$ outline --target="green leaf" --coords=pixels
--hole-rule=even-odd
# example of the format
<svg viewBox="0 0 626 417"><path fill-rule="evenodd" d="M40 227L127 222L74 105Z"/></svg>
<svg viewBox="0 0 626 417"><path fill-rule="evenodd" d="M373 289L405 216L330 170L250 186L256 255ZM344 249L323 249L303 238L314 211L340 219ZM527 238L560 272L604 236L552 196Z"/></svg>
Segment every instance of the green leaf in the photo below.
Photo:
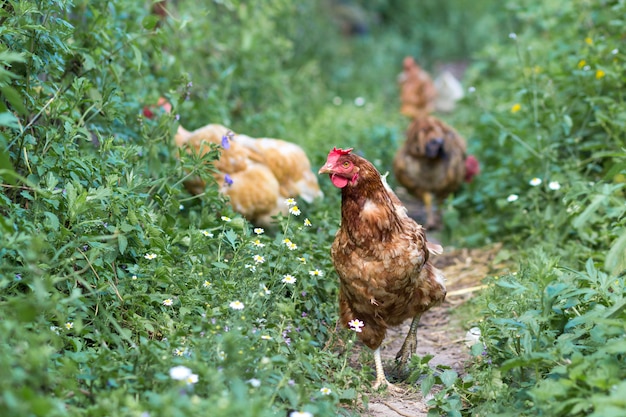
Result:
<svg viewBox="0 0 626 417"><path fill-rule="evenodd" d="M434 385L435 383L435 379L434 375L430 374L429 373L421 382L420 388L423 396L426 397Z"/></svg>
<svg viewBox="0 0 626 417"><path fill-rule="evenodd" d="M54 213L45 211L44 214L46 218L44 222L44 226L55 231L59 230L60 223L58 218Z"/></svg>
<svg viewBox="0 0 626 417"><path fill-rule="evenodd" d="M143 59L141 52L137 46L133 45L131 45L134 55L134 64L139 72L139 69L140 71L142 65Z"/></svg>
<svg viewBox="0 0 626 417"><path fill-rule="evenodd" d="M450 387L454 384L458 377L458 375L455 371L451 370L445 370L440 376L440 378L442 382L445 386L449 388Z"/></svg>
<svg viewBox="0 0 626 417"><path fill-rule="evenodd" d="M626 270L626 229L624 229L619 237L613 242L605 260L605 268L613 274L616 275L622 271Z"/></svg>
<svg viewBox="0 0 626 417"><path fill-rule="evenodd" d="M9 86L0 87L0 91L4 97L11 105L15 111L21 115L25 115L28 113L24 105L23 100L19 93L13 88Z"/></svg>
<svg viewBox="0 0 626 417"><path fill-rule="evenodd" d="M145 16L142 21L142 25L144 29L149 30L153 30L157 25L160 20L159 17L153 14L152 14Z"/></svg>
<svg viewBox="0 0 626 417"><path fill-rule="evenodd" d="M236 245L237 235L232 229L228 229L224 234L225 237L233 249L236 249Z"/></svg>
<svg viewBox="0 0 626 417"><path fill-rule="evenodd" d="M229 265L222 262L216 261L211 263L211 264L217 268L222 269L229 269L230 267Z"/></svg>
<svg viewBox="0 0 626 417"><path fill-rule="evenodd" d="M12 113L8 112L2 112L4 113L0 113L0 126L2 126L14 129L19 129L20 125L18 120Z"/></svg>
<svg viewBox="0 0 626 417"><path fill-rule="evenodd" d="M120 254L124 254L126 250L128 244L128 240L125 235L121 234L119 234L117 235L118 241L118 249L120 253Z"/></svg>
<svg viewBox="0 0 626 417"><path fill-rule="evenodd" d="M606 195L595 195L593 198L591 203L587 207L572 223L575 228L579 229L587 223L591 217L597 210L602 203L606 201Z"/></svg>
<svg viewBox="0 0 626 417"><path fill-rule="evenodd" d="M355 389L354 388L350 388L342 391L339 397L340 399L349 400L353 400L357 398L357 394Z"/></svg>

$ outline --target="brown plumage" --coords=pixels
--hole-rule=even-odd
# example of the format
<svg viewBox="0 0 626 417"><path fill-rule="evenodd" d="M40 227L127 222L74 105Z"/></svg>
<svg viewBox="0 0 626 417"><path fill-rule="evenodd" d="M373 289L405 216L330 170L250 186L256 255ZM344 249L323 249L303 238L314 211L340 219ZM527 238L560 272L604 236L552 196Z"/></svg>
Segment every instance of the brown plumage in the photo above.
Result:
<svg viewBox="0 0 626 417"><path fill-rule="evenodd" d="M332 183L342 191L341 224L331 248L332 261L340 279L339 299L340 321L346 327L359 327L358 337L365 345L374 350L377 374L374 389L383 384L389 384L385 377L380 356L380 347L388 327L398 325L408 318L413 318L409 333L396 358L401 365L405 364L416 348L416 332L420 315L433 306L443 302L446 293L443 275L428 262L430 254L442 253L441 246L427 242L424 229L408 216L405 208L372 164L363 158L344 150L335 148L330 152L326 163L318 172L329 174ZM362 328L354 320L364 322Z"/></svg>
<svg viewBox="0 0 626 417"><path fill-rule="evenodd" d="M437 94L435 86L429 74L418 65L412 57L406 57L403 62L403 72L399 75L398 80L400 88L401 113L407 117L414 118L430 114L435 108L435 101Z"/></svg>
<svg viewBox="0 0 626 417"><path fill-rule="evenodd" d="M438 226L436 218L433 198L437 199L439 205L451 193L457 190L464 180L468 182L480 171L476 157L466 155L466 142L455 130L434 116L422 116L415 119L409 127L404 144L397 150L393 162L393 172L398 182L412 195L424 202L426 209L426 227L430 228Z"/></svg>
<svg viewBox="0 0 626 417"><path fill-rule="evenodd" d="M203 155L210 150L209 144L217 145L220 149L220 159L213 162L217 172L213 175L219 186L219 191L228 197L234 210L242 215L255 225L267 227L271 225L272 217L280 213L286 215L289 208L285 203L286 198L300 198L308 203L323 196L306 154L298 145L278 139L263 138L259 139L233 133L227 128L218 124L211 124L191 132L180 127L175 137L176 146L198 154ZM197 176L183 182L189 192L195 195L202 193L206 184Z"/></svg>

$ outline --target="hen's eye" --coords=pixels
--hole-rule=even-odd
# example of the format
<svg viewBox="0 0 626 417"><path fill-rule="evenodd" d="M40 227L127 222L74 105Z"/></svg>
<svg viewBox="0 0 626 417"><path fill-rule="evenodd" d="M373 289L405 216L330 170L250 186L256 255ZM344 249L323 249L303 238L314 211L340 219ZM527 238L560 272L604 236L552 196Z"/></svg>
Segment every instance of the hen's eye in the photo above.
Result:
<svg viewBox="0 0 626 417"><path fill-rule="evenodd" d="M350 166L350 162L347 161L343 163L343 167L346 168L348 168Z"/></svg>

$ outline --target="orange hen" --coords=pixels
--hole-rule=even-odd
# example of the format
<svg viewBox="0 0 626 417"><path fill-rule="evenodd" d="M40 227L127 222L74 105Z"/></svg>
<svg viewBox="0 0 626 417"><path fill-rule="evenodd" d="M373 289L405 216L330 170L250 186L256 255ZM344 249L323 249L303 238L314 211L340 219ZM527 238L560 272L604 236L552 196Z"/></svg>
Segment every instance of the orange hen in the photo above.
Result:
<svg viewBox="0 0 626 417"><path fill-rule="evenodd" d="M335 148L329 154L326 164L319 170L319 174L329 174L332 183L341 190L342 197L341 212L341 224L331 248L331 254L334 266L340 279L339 300L340 320L343 325L357 331L359 339L374 352L376 371L375 389L382 385L390 385L385 376L380 353L380 347L388 327L399 325L408 318L413 319L407 336L402 347L395 357L399 365L404 365L415 351L417 342L416 333L421 314L444 300L446 293L443 275L429 261L429 255L441 253L441 246L427 242L425 230L407 215L407 211L373 165L363 158L351 153L351 149L345 150Z"/></svg>
<svg viewBox="0 0 626 417"><path fill-rule="evenodd" d="M406 57L403 62L403 72L399 75L398 79L400 87L401 113L407 117L414 118L429 114L434 110L437 93L435 86L429 74L418 65L412 57Z"/></svg>
<svg viewBox="0 0 626 417"><path fill-rule="evenodd" d="M292 143L277 139L256 139L243 135L234 134L227 128L218 124L211 124L191 132L180 127L175 137L175 145L180 148L186 147L188 152L194 152L202 155L210 150L209 144L216 144L221 148L220 159L213 162L217 172L214 176L219 186L219 191L228 197L234 210L242 215L255 225L267 227L271 225L272 217L280 213L286 215L289 207L284 203L287 198L301 198L308 203L323 196L309 160L303 149ZM204 192L205 184L200 178L192 178L183 183L190 193L196 195Z"/></svg>

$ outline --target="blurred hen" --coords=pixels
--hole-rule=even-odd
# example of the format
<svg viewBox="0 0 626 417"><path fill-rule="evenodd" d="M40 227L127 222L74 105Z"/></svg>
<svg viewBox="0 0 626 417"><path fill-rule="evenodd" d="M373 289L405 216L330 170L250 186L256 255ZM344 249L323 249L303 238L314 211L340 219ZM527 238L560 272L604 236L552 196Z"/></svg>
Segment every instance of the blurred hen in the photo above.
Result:
<svg viewBox="0 0 626 417"><path fill-rule="evenodd" d="M191 153L203 156L215 145L220 149L220 158L212 162L216 171L213 175L222 194L228 196L233 209L257 226L268 227L272 224L272 216L288 213L289 206L284 203L287 198L299 198L308 203L323 196L307 155L302 148L293 143L278 139L263 138L257 139L241 134L235 134L226 127L219 124L210 124L190 132L179 125L174 141L177 147ZM185 188L192 194L197 195L203 193L207 184L199 177L192 177L184 182ZM162 99L158 104L169 113L171 105Z"/></svg>
<svg viewBox="0 0 626 417"><path fill-rule="evenodd" d="M437 93L433 82L429 74L418 65L412 57L406 57L403 62L403 71L398 77L398 81L400 89L401 113L407 117L414 118L429 114L434 110Z"/></svg>
<svg viewBox="0 0 626 417"><path fill-rule="evenodd" d="M436 228L439 224L437 219L434 198L438 208L445 198L459 188L463 181L470 182L474 176L479 173L479 165L477 160L474 156L466 154L466 142L455 130L434 116L422 116L414 120L407 131L406 140L396 153L393 162L393 171L396 179L410 194L418 198L424 203L426 211L426 228Z"/></svg>

